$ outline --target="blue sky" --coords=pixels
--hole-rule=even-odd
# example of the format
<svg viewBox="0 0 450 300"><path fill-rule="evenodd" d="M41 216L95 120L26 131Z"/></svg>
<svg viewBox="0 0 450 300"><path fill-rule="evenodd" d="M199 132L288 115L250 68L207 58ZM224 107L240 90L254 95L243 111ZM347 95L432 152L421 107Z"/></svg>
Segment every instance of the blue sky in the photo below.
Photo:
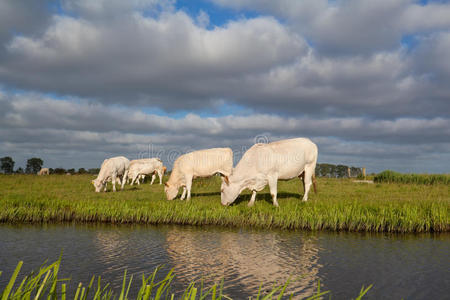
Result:
<svg viewBox="0 0 450 300"><path fill-rule="evenodd" d="M450 44L450 5L448 1L368 0L327 1L323 0L279 1L259 0L162 1L156 0L98 0L23 1L1 0L0 6L0 156L12 156L18 166L24 166L27 157L43 157L46 167L96 167L107 157L121 155L134 159L150 148L170 166L175 155L195 149L228 146L240 154L262 135L269 141L301 136L310 137L319 147L319 162L366 167L370 173L390 169L405 172L448 173L450 156Z"/></svg>

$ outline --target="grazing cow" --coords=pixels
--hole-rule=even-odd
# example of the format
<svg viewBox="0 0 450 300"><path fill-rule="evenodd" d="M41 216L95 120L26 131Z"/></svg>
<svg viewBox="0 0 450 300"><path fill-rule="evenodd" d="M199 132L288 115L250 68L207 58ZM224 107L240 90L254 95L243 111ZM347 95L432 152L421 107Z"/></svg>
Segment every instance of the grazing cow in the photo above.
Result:
<svg viewBox="0 0 450 300"><path fill-rule="evenodd" d="M91 182L94 186L96 192L100 192L104 188L105 192L107 188L107 182L112 180L113 187L113 191L116 191L115 185L116 183L117 177L122 177L121 189L123 189L126 177L127 177L129 165L130 165L130 161L126 158L122 156L118 156L120 157L115 157L107 159L102 163L100 171L97 178Z"/></svg>
<svg viewBox="0 0 450 300"><path fill-rule="evenodd" d="M157 158L151 158L147 159L143 159L133 160L130 163L128 177L131 178L131 184L132 186L136 180L139 186L140 180L143 176L152 174L152 179L150 184L153 184L157 173L159 177L160 184L162 184L162 180L166 167L163 166L161 159Z"/></svg>
<svg viewBox="0 0 450 300"><path fill-rule="evenodd" d="M251 206L255 203L256 192L262 190L268 183L274 206L278 206L277 197L277 183L278 179L290 179L298 176L304 183L304 191L303 201L307 201L310 187L313 181L315 187L315 169L317 160L318 152L317 146L307 138L296 138L292 139L283 140L267 144L255 144L244 154L241 160L233 171L231 175L223 180L221 190L221 204L226 205L233 203L238 196L244 189L248 189L252 191L251 199L247 206Z"/></svg>
<svg viewBox="0 0 450 300"><path fill-rule="evenodd" d="M41 168L41 170L36 174L39 175L49 175L49 169L47 168Z"/></svg>
<svg viewBox="0 0 450 300"><path fill-rule="evenodd" d="M180 200L184 200L187 191L187 200L190 200L191 196L192 179L199 177L208 177L214 175L215 173L219 173L223 176L230 176L233 165L233 151L229 148L214 148L191 152L180 156L176 160L173 166L173 169L169 179L165 184L165 192L168 200L172 200L177 196L179 188L183 186L183 192Z"/></svg>

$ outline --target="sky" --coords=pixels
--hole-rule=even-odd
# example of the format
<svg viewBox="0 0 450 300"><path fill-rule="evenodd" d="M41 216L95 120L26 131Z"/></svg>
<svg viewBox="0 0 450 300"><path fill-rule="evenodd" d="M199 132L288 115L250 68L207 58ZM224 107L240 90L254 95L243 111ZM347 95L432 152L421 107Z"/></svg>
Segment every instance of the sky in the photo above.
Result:
<svg viewBox="0 0 450 300"><path fill-rule="evenodd" d="M319 146L318 162L363 167L370 173L388 169L401 172L450 173L450 1L376 0L258 0L165 0L52 0L0 0L0 157L11 156L18 166L25 167L27 158L41 157L45 167L96 168L108 157L123 155L129 158L160 157L169 168L178 155L195 150L218 147L232 147L236 164L243 153L256 142L267 142L296 137L308 137Z"/></svg>

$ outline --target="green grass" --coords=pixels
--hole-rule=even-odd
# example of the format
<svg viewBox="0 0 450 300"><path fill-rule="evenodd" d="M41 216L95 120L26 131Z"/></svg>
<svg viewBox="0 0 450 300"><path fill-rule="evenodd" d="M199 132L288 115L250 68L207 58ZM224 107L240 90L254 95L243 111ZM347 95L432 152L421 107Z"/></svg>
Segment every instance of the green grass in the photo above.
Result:
<svg viewBox="0 0 450 300"><path fill-rule="evenodd" d="M76 300L81 300L92 299L96 300L105 299L114 299L123 300L130 299L130 290L133 280L133 276L127 278L127 272L124 273L122 287L119 293L114 293L109 284L105 284L101 281L101 277L95 278L94 275L87 286L82 283L78 283L75 294L72 296L67 293L69 281L68 279L60 279L58 275L60 268L61 258L59 260L49 265L44 265L37 271L25 276L21 281L17 280L23 261L19 262L8 283L0 293L0 300L29 299L65 300L69 298ZM133 299L144 300L175 299L175 295L171 290L171 285L175 277L171 269L162 280L156 282L156 275L160 268L156 268L154 272L148 276L143 275L138 279L141 283L138 287L137 296ZM185 300L208 299L214 300L231 299L223 293L224 282L214 284L210 287L205 287L203 280L189 283L182 295L176 298ZM282 299L283 296L293 299L294 295L288 295L284 292L291 281L289 279L286 283L276 286L264 296L261 292L261 288L255 292L255 297L250 297L249 300L253 299L257 300ZM323 296L329 294L331 291L321 291L319 280L316 292L305 300L323 299ZM366 288L362 287L356 299L361 299L371 289L372 285Z"/></svg>
<svg viewBox="0 0 450 300"><path fill-rule="evenodd" d="M450 204L449 185L441 184L428 185L410 184L367 184L355 183L347 179L337 179L317 178L318 194L310 193L310 199L307 203L300 201L303 193L299 180L278 181L278 196L279 208L273 207L268 188L258 193L254 208L247 207L247 203L250 198L250 192L246 191L236 200L235 205L224 207L220 204L220 178L195 179L192 190L192 200L188 202L179 200L166 201L162 185L151 185L147 183L138 187L126 185L124 191L101 193L95 193L90 181L93 177L89 175L66 176L62 175L39 176L29 175L0 175L0 222L22 223L35 222L95 222L118 223L175 224L238 226L249 226L263 228L270 228L347 231L396 232L450 232L449 218Z"/></svg>
<svg viewBox="0 0 450 300"><path fill-rule="evenodd" d="M450 185L450 175L446 174L404 174L395 172L393 171L387 170L380 173L374 177L374 182L393 183L416 184L434 185L432 184L443 184Z"/></svg>

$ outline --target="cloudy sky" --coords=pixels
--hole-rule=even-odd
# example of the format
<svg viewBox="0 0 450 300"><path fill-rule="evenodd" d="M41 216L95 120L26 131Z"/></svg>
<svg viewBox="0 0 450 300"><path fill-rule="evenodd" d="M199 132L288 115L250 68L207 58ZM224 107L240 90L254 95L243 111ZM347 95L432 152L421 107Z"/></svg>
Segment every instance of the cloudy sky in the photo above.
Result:
<svg viewBox="0 0 450 300"><path fill-rule="evenodd" d="M205 0L201 1L119 0L72 0L34 1L0 0L0 156L12 156L18 166L25 166L27 157L41 157L47 167L81 168L98 167L105 157L124 155L131 159L159 155L169 166L178 155L196 149L229 146L236 152L236 161L244 151L255 142L267 142L293 137L309 137L319 146L319 162L366 167L369 173L389 169L404 172L449 173L450 167L450 3L445 1L383 0Z"/></svg>

